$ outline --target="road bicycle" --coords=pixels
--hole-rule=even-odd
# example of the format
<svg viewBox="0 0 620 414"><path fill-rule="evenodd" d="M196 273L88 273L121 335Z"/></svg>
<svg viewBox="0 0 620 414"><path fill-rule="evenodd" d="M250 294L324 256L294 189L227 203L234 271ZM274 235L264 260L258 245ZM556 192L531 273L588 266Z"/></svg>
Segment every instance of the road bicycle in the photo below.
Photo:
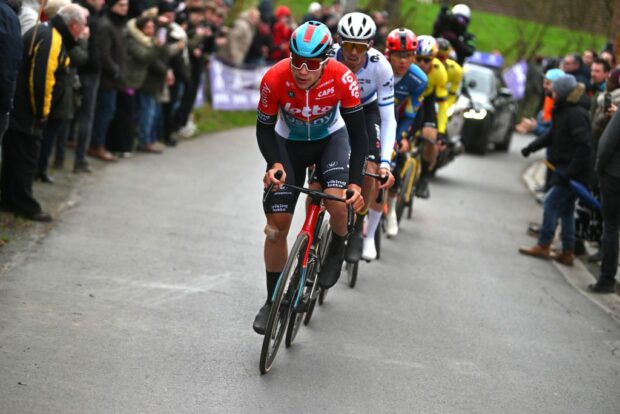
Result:
<svg viewBox="0 0 620 414"><path fill-rule="evenodd" d="M260 358L260 374L267 374L271 369L282 339L286 336L285 342L288 347L293 343L302 321L307 324L311 317L315 302L322 291L318 284L318 275L328 245L331 232L328 221L324 220L326 210L322 200L329 200L344 202L354 194L347 190L346 199L307 188L286 184L285 187L308 195L311 201L307 208L305 221L289 253L288 259L276 285L272 298L272 304L263 341ZM352 204L348 204L348 215L347 222L348 232L352 232L354 215ZM265 197L269 196L273 187L271 184L266 192ZM276 178L280 179L281 173L277 173Z"/></svg>
<svg viewBox="0 0 620 414"><path fill-rule="evenodd" d="M404 162L399 172L400 178L400 185L397 197L396 206L396 214L398 223L400 223L405 208L407 208L407 218L410 219L412 214L415 190L421 176L422 154L423 140L413 139L410 152L396 155L404 158Z"/></svg>

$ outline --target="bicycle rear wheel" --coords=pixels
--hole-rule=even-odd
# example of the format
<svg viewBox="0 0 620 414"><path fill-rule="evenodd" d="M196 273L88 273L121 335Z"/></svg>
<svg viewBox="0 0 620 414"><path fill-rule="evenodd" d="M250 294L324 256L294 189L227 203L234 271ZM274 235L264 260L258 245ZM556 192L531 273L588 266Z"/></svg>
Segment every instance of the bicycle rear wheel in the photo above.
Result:
<svg viewBox="0 0 620 414"><path fill-rule="evenodd" d="M413 163L411 159L407 159L403 168L403 172L400 189L396 203L396 210L397 222L400 223L404 209L408 205L408 201L413 197L413 185L414 167Z"/></svg>
<svg viewBox="0 0 620 414"><path fill-rule="evenodd" d="M300 265L308 240L308 236L304 234L300 234L294 244L289 254L287 262L278 282L265 333L260 358L260 370L262 375L270 371L281 342L287 328L289 319L291 315L293 302L297 291L300 275Z"/></svg>
<svg viewBox="0 0 620 414"><path fill-rule="evenodd" d="M315 285L318 281L315 274L316 267L314 262L308 264L307 270L307 274L305 279L299 306L306 306L306 311L307 311ZM285 339L285 344L287 348L291 346L298 332L304 318L305 312L294 308L288 322L288 326ZM295 289L298 293L301 278L299 278Z"/></svg>
<svg viewBox="0 0 620 414"><path fill-rule="evenodd" d="M354 288L356 284L358 271L359 263L360 262L349 263L348 261L346 264L346 268L348 285L350 288Z"/></svg>
<svg viewBox="0 0 620 414"><path fill-rule="evenodd" d="M314 283L309 302L308 309L304 318L304 325L308 325L312 317L317 301L319 298L321 290L318 283L318 274L320 271L331 235L329 221L326 216L324 218L318 238L316 252L317 252L317 256L316 260L319 265L314 267Z"/></svg>
<svg viewBox="0 0 620 414"><path fill-rule="evenodd" d="M420 178L421 174L421 158L419 154L417 154L412 158L412 166L413 176L407 202L407 219L411 219L413 210L413 206L415 198L414 193Z"/></svg>
<svg viewBox="0 0 620 414"><path fill-rule="evenodd" d="M375 246L377 254L375 260L379 260L381 256L381 251L382 227L383 226L379 225L376 230L375 233ZM383 221L383 217L381 217L381 221Z"/></svg>

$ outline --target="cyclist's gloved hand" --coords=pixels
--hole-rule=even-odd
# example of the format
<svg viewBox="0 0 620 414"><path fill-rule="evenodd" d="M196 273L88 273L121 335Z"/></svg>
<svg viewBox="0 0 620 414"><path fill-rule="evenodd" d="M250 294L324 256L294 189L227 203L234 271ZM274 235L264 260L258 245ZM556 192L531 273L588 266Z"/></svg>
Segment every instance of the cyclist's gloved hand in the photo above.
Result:
<svg viewBox="0 0 620 414"><path fill-rule="evenodd" d="M380 176L383 177L387 176L388 177L387 181L384 182L386 183L380 183L379 188L380 189L387 189L391 188L394 183L395 180L393 175L389 169L385 168L380 168L379 173Z"/></svg>
<svg viewBox="0 0 620 414"><path fill-rule="evenodd" d="M346 203L352 205L355 212L359 212L363 208L364 204L364 200L361 194L361 189L358 185L354 184L348 184L347 189L353 191L353 195L347 199Z"/></svg>
<svg viewBox="0 0 620 414"><path fill-rule="evenodd" d="M528 145L525 147L521 149L521 153L524 157L528 157L531 153L532 152Z"/></svg>
<svg viewBox="0 0 620 414"><path fill-rule="evenodd" d="M263 180L265 188L272 184L273 184L272 190L275 191L279 189L286 181L286 173L284 170L284 166L280 163L274 163L271 167L265 174ZM276 178L276 173L281 170L281 175L280 179Z"/></svg>

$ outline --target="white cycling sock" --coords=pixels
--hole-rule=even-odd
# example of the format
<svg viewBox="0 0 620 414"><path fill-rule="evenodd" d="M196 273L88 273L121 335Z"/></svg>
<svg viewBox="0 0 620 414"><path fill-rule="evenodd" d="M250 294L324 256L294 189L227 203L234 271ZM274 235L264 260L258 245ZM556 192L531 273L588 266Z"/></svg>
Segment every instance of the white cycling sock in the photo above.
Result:
<svg viewBox="0 0 620 414"><path fill-rule="evenodd" d="M380 222L382 214L382 211L376 211L372 209L369 209L367 218L368 217L366 233L365 238L374 238L375 233Z"/></svg>

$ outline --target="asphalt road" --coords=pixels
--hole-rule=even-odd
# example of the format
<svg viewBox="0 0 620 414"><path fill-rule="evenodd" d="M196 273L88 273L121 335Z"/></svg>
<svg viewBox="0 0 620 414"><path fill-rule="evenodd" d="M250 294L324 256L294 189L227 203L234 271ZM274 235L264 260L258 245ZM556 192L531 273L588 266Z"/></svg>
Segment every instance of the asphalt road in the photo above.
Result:
<svg viewBox="0 0 620 414"><path fill-rule="evenodd" d="M251 128L188 142L159 156L151 155L123 161L97 174L80 192L75 207L65 212L53 230L20 265L0 275L0 413L337 413L619 413L620 409L620 325L575 291L552 264L518 255L517 246L535 242L524 234L528 221L540 219L540 211L519 178L526 165L515 149L509 154L492 153L484 157L463 156L440 173L431 186L432 199L416 202L413 220L406 222L397 238L385 241L382 261L361 265L358 285L354 290L339 282L291 349L281 349L271 373L261 377L257 366L262 339L250 327L265 294L262 249L264 219L260 203L262 162Z"/></svg>

